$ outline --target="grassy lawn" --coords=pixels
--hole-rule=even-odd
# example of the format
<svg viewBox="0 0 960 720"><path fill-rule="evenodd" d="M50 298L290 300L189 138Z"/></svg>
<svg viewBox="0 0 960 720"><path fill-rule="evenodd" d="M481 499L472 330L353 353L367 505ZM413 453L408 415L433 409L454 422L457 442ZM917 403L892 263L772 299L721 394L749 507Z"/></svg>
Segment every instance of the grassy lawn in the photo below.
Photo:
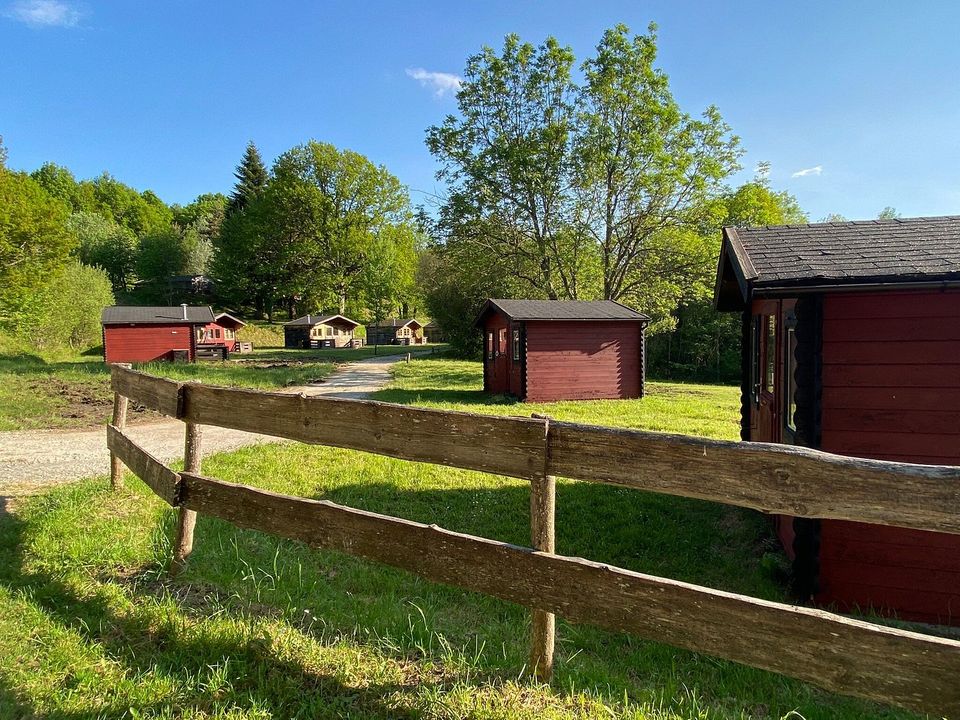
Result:
<svg viewBox="0 0 960 720"><path fill-rule="evenodd" d="M98 350L85 354L66 352L40 353L29 345L0 333L0 430L89 427L105 422L111 414L112 400L107 369ZM387 356L405 353L411 348L392 347L327 350L284 350L280 348L265 348L248 355L235 355L227 362L200 362L191 364L149 363L138 367L151 373L180 380L200 380L206 383L256 388L268 390L303 384L324 377L332 372L337 364L379 355ZM134 407L131 419L157 417Z"/></svg>
<svg viewBox="0 0 960 720"><path fill-rule="evenodd" d="M125 493L111 494L105 479L83 481L32 499L0 522L0 718L558 718L781 718L795 711L807 718L912 717L907 714L829 694L782 677L624 635L559 622L556 679L549 688L530 682L525 668L529 612L505 602L423 581L403 572L249 531L201 515L189 570L173 582L164 576L176 516L131 476ZM718 505L560 479L558 483L558 552L765 598L783 599L775 571L782 558L760 516ZM205 459L204 473L291 494L320 498L514 543L529 542L527 484L511 479L328 448L287 444L262 446ZM377 394L379 399L509 414L543 412L558 418L726 437L736 436L737 389L728 387L651 383L649 397L639 401L519 405L478 393L478 364L425 358L398 366L395 387Z"/></svg>

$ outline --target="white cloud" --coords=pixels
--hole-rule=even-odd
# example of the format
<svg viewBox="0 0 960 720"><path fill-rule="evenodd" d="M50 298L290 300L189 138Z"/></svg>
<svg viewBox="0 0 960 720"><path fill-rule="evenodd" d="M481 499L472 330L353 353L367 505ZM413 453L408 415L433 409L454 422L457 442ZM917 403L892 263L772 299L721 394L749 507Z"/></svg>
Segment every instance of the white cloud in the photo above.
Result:
<svg viewBox="0 0 960 720"><path fill-rule="evenodd" d="M406 74L410 77L418 81L423 87L432 88L436 97L442 97L448 93L454 93L460 89L462 80L459 76L449 73L429 71L422 68L406 69Z"/></svg>
<svg viewBox="0 0 960 720"><path fill-rule="evenodd" d="M819 176L822 174L823 168L821 165L817 165L817 166L809 168L802 169L795 172L790 176L794 178L798 177L813 176Z"/></svg>
<svg viewBox="0 0 960 720"><path fill-rule="evenodd" d="M61 0L19 0L7 7L3 13L5 17L21 22L31 27L75 27L80 21L82 14L77 8L68 3Z"/></svg>

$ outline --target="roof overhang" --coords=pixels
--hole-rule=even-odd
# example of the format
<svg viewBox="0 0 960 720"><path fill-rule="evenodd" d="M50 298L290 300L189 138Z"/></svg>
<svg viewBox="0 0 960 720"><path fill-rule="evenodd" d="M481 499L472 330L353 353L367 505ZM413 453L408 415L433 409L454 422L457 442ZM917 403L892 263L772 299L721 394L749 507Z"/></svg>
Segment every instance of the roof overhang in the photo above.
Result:
<svg viewBox="0 0 960 720"><path fill-rule="evenodd" d="M225 319L228 320L237 327L242 327L246 325L246 323L238 318L228 313L225 312L217 314L214 318L214 322L219 324L223 324L221 321Z"/></svg>
<svg viewBox="0 0 960 720"><path fill-rule="evenodd" d="M714 308L720 311L738 311L743 309L749 301L751 284L759 276L739 238L736 228L726 226L723 230L723 236L715 283Z"/></svg>

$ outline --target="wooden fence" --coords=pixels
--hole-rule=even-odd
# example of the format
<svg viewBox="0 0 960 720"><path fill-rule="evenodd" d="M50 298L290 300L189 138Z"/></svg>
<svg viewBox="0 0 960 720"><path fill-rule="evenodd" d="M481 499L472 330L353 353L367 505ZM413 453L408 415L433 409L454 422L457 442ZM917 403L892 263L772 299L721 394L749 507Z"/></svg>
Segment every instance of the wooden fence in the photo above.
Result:
<svg viewBox="0 0 960 720"><path fill-rule="evenodd" d="M106 435L113 458L112 482L119 488L122 462L180 514L171 573L181 570L190 553L197 511L237 525L403 568L424 578L508 600L532 608L531 668L544 681L553 673L554 616L624 632L791 676L834 691L948 717L960 717L960 642L852 619L820 610L771 602L556 554L554 528L555 476L703 499L774 513L853 520L960 534L960 469L848 458L798 447L721 441L559 422L543 417L517 418L425 409L368 401L342 400L177 383L115 365L110 369L116 398L114 420ZM287 496L202 476L200 466L200 429L204 424L520 478L531 482L531 549L322 501ZM123 431L127 399L186 422L185 471L174 472L130 440Z"/></svg>

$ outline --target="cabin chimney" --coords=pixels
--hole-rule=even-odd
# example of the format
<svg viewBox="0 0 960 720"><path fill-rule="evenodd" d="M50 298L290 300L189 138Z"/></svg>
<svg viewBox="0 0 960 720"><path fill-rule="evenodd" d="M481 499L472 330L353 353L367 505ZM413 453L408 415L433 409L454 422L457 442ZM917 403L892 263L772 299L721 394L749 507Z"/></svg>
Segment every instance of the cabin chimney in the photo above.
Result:
<svg viewBox="0 0 960 720"><path fill-rule="evenodd" d="M311 324L312 322L311 318L311 314L309 313L308 312L307 318L308 324Z"/></svg>
<svg viewBox="0 0 960 720"><path fill-rule="evenodd" d="M188 317L187 310L188 306L185 302L181 304L182 312L182 319L187 321Z"/></svg>

